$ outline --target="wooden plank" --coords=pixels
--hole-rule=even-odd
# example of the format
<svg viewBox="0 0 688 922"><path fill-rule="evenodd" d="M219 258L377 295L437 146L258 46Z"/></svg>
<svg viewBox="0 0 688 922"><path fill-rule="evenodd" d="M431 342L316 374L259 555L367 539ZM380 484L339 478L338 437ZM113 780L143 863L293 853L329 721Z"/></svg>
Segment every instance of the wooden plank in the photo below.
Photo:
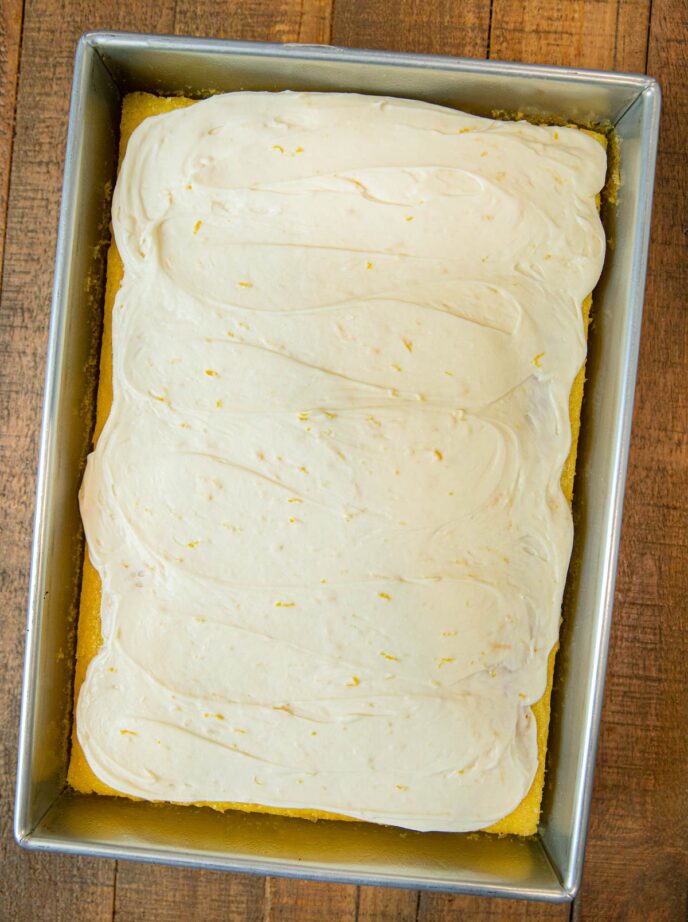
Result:
<svg viewBox="0 0 688 922"><path fill-rule="evenodd" d="M142 919L158 922L182 922L202 918L204 922L263 922L264 879L246 875L120 862L118 868L115 906L113 918L120 922L127 922Z"/></svg>
<svg viewBox="0 0 688 922"><path fill-rule="evenodd" d="M434 0L428 3L421 0L400 0L392 4L387 0L335 0L331 43L347 46L445 54L472 57L485 57L487 49L490 9L490 0Z"/></svg>
<svg viewBox="0 0 688 922"><path fill-rule="evenodd" d="M685 665L688 658L688 415L688 329L684 296L688 283L688 171L684 157L688 138L687 108L688 8L682 0L653 0L647 71L660 79L665 92L649 268L621 552L601 736L583 886L574 910L577 922L595 922L600 919L675 922L688 918L688 744L685 732L688 710L685 692Z"/></svg>
<svg viewBox="0 0 688 922"><path fill-rule="evenodd" d="M299 3L292 0L281 0L244 3L237 3L230 0L178 0L175 19L175 33L199 36L265 41L328 43L330 32L331 0L305 0Z"/></svg>
<svg viewBox="0 0 688 922"><path fill-rule="evenodd" d="M649 0L526 0L494 0L491 25L490 58L603 69L644 70Z"/></svg>
<svg viewBox="0 0 688 922"><path fill-rule="evenodd" d="M112 922L112 885L114 862L73 856L61 857L22 852L11 840L11 833L3 831L2 838L8 853L1 858L0 885L0 918L9 922L61 922L65 920L87 920L91 922Z"/></svg>
<svg viewBox="0 0 688 922"><path fill-rule="evenodd" d="M4 546L0 559L0 607L3 613L3 632L0 641L0 707L2 715L0 774L0 816L3 833L0 848L2 918L14 920L70 919L111 920L112 913L114 862L19 852L10 835L16 756L16 729L19 718L19 681L22 665L29 554L34 500L36 456L42 399L45 354L68 109L75 45L80 33L90 28L152 28L156 22L172 24L172 0L157 7L154 17L133 0L117 3L33 1L26 4L22 36L21 69L17 95L16 132L11 171L2 298L0 305L0 528ZM5 2L2 15L13 15L16 29L16 12ZM3 125L12 126L12 118L3 116Z"/></svg>
<svg viewBox="0 0 688 922"><path fill-rule="evenodd" d="M265 893L264 922L326 922L354 922L356 915L357 891L356 886L327 884L310 881L268 878Z"/></svg>
<svg viewBox="0 0 688 922"><path fill-rule="evenodd" d="M617 10L617 28L615 37L614 52L611 69L621 71L641 73L645 71L646 65L648 38L648 30L652 0L619 0Z"/></svg>
<svg viewBox="0 0 688 922"><path fill-rule="evenodd" d="M23 9L23 0L7 0L0 7L0 267L2 266L10 171L14 124L14 119Z"/></svg>
<svg viewBox="0 0 688 922"><path fill-rule="evenodd" d="M417 922L482 922L568 922L570 915L570 906L565 904L553 904L509 900L447 895L422 892Z"/></svg>
<svg viewBox="0 0 688 922"><path fill-rule="evenodd" d="M420 899L420 895L417 891L361 886L359 890L359 900L356 918L356 922L416 922Z"/></svg>

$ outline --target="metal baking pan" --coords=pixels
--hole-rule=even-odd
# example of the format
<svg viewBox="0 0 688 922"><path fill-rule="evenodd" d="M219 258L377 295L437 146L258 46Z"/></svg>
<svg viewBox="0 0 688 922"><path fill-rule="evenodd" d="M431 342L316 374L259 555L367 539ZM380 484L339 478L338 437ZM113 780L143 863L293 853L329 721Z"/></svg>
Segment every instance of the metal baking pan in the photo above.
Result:
<svg viewBox="0 0 688 922"><path fill-rule="evenodd" d="M82 36L77 49L56 260L36 501L15 816L15 839L28 848L276 875L560 901L573 899L580 882L602 698L619 538L643 298L660 104L659 85L649 77L409 54L100 32ZM121 97L132 90L201 96L211 91L284 90L352 91L416 98L488 115L495 109L582 123L611 123L620 142L622 186L608 229L615 239L596 293L576 486L576 539L565 603L562 648L558 655L543 813L538 834L529 838L414 833L359 823L319 822L135 802L119 798L79 795L65 787L71 718L75 628L83 547L77 495L91 432L103 301L104 260L110 196L115 175Z"/></svg>

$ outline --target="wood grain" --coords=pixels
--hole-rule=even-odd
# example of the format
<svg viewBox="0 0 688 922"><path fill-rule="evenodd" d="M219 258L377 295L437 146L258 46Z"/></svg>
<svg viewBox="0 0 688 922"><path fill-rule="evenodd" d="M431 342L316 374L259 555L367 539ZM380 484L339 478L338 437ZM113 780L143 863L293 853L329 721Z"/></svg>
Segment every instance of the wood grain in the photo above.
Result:
<svg viewBox="0 0 688 922"><path fill-rule="evenodd" d="M0 917L14 920L185 920L194 918L275 922L445 922L499 920L564 920L570 907L259 878L121 863L19 852L11 840L10 815L14 783L15 746L39 415L69 90L75 41L85 29L112 28L271 40L326 42L473 56L511 59L641 71L646 67L662 80L665 102L649 278L623 538L605 707L583 888L573 911L577 920L678 922L686 917L688 810L685 673L688 599L688 397L685 292L688 288L688 171L686 167L688 12L684 0L436 0L245 0L164 0L156 4L94 0L28 0L19 51L20 1L5 0L0 11L0 249L7 211L4 276L0 315L0 601L5 624L0 644L0 832ZM7 197L16 78L21 59L9 196Z"/></svg>
<svg viewBox="0 0 688 922"><path fill-rule="evenodd" d="M628 70L644 70L649 0L525 0L518 2L511 0L493 0L490 48L490 58L600 69L624 69L620 62L622 54L629 63L625 65Z"/></svg>
<svg viewBox="0 0 688 922"><path fill-rule="evenodd" d="M432 0L399 0L393 3L388 0L336 0L332 25L332 44L366 48L378 48L473 57L486 57L489 30L490 0Z"/></svg>
<svg viewBox="0 0 688 922"><path fill-rule="evenodd" d="M0 268L3 261L4 242L9 183L12 154L16 90L18 74L23 6L22 0L8 0L0 6Z"/></svg>
<svg viewBox="0 0 688 922"><path fill-rule="evenodd" d="M599 754L582 892L575 909L575 919L674 922L688 918L688 742L685 731L688 715L685 681L688 626L688 328L684 295L688 286L688 174L685 164L688 99L688 7L680 0L654 0L647 71L660 79L665 93L655 198L654 219L619 571Z"/></svg>
<svg viewBox="0 0 688 922"><path fill-rule="evenodd" d="M0 723L0 864L3 870L0 880L0 898L5 892L4 875L14 873L13 867L22 857L12 843L11 818L6 805L12 804L14 783L15 737L17 718L17 670L21 668L22 645L20 632L10 630L21 622L19 614L23 602L22 583L16 579L5 551L0 557L0 604L7 615L10 629L0 637L0 703L3 719ZM0 283L2 278L11 158L12 154L23 7L21 0L4 3L0 10ZM11 319L1 310L0 315L0 504L0 535L5 545L12 534L13 515L4 513L16 479L13 469L13 444L8 431L11 395L18 390L12 380L14 369L11 346L7 339L11 334Z"/></svg>
<svg viewBox="0 0 688 922"><path fill-rule="evenodd" d="M648 45L648 30L652 0L618 0L617 13L617 26L614 41L614 50L611 69L619 71L643 73L646 69Z"/></svg>
<svg viewBox="0 0 688 922"><path fill-rule="evenodd" d="M356 912L357 890L356 886L320 883L311 881L270 878L267 883L265 894L264 922L341 922L354 922Z"/></svg>
<svg viewBox="0 0 688 922"><path fill-rule="evenodd" d="M481 922L565 922L569 919L571 906L564 904L554 905L543 903L496 899L491 900L475 897L453 896L441 894L427 893L421 895L417 922L473 922L477 920Z"/></svg>
<svg viewBox="0 0 688 922"><path fill-rule="evenodd" d="M268 41L318 43L328 43L330 34L331 0L263 0L263 2L239 3L228 0L177 0L175 19L175 33L210 37Z"/></svg>
<svg viewBox="0 0 688 922"><path fill-rule="evenodd" d="M264 918L264 882L262 878L236 874L166 867L127 862L118 862L113 918L119 922L134 922L138 920L161 922L184 922L202 918L204 922L261 922Z"/></svg>
<svg viewBox="0 0 688 922"><path fill-rule="evenodd" d="M420 899L420 894L415 891L363 886L359 888L358 906L355 922L416 922Z"/></svg>

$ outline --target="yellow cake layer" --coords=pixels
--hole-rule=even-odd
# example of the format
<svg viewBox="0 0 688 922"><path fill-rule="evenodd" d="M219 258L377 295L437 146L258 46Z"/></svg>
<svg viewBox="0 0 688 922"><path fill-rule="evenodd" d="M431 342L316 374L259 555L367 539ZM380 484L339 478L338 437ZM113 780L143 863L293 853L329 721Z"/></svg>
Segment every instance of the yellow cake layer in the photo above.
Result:
<svg viewBox="0 0 688 922"><path fill-rule="evenodd" d="M557 650L555 646L549 658L547 687L542 697L532 708L537 723L538 767L529 792L514 811L490 827L485 831L502 834L529 835L535 833L539 819L543 788L554 664ZM101 598L101 581L85 550L79 618L74 696L76 703L88 666L102 644L100 616ZM108 255L107 274L96 420L93 442L95 446L110 411L112 400L112 352L111 319L115 296L122 282L123 270L121 259L113 238ZM123 103L119 157L121 163L131 134L142 121L150 116L191 105L194 101L183 97L163 98L143 93L127 95ZM79 743L74 719L68 783L79 792L127 796L113 789L98 779L90 767ZM573 383L569 402L572 437L571 450L562 472L561 481L562 490L570 504L572 499L585 371L584 365ZM337 819L351 821L350 817L314 810L299 810L252 804L227 802L201 804L222 811L233 809L251 812L263 812L312 819ZM588 296L582 306L586 336L593 297ZM607 138L589 130L588 133L606 147Z"/></svg>

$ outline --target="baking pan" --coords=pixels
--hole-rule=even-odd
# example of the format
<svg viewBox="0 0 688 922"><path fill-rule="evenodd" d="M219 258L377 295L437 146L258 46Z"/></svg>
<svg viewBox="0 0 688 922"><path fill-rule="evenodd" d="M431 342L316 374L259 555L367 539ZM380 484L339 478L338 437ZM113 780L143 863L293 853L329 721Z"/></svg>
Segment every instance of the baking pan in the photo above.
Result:
<svg viewBox="0 0 688 922"><path fill-rule="evenodd" d="M28 848L276 875L560 901L573 899L580 882L606 663L641 320L660 103L659 85L649 77L441 57L312 46L254 43L99 32L82 36L76 55L52 305L33 542L15 817L15 839ZM558 656L543 811L538 834L528 838L417 833L359 823L318 822L145 803L72 792L66 786L77 614L83 538L76 497L91 436L103 299L104 264L110 199L116 168L121 96L134 90L202 96L212 91L285 90L348 91L417 98L488 116L496 109L555 120L612 125L620 144L622 185L616 205L606 218L613 242L595 298L574 507L576 538L565 601L561 651Z"/></svg>

